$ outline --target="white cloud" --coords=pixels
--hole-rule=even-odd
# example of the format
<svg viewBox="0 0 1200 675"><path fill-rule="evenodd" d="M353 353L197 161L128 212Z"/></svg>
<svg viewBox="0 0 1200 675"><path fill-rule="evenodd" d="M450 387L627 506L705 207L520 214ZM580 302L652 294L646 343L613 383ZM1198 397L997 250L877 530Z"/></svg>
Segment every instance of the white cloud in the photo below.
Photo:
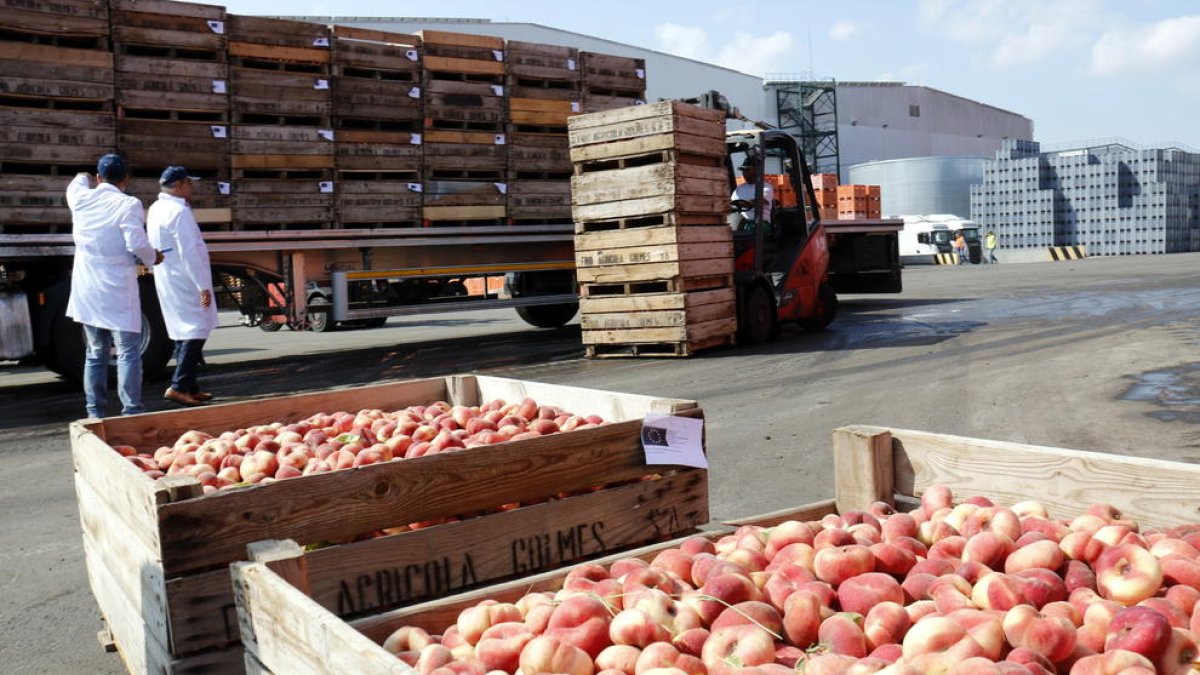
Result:
<svg viewBox="0 0 1200 675"><path fill-rule="evenodd" d="M1133 27L1111 30L1102 34L1091 49L1091 73L1098 75L1111 75L1158 71L1180 67L1190 69L1200 65L1200 16L1185 16L1160 21L1147 26Z"/></svg>
<svg viewBox="0 0 1200 675"><path fill-rule="evenodd" d="M766 73L787 70L785 56L795 49L796 43L790 33L781 31L766 35L755 35L743 32L735 32L731 40L722 45L714 45L706 32L700 28L675 24L660 24L655 27L655 33L662 51L684 57L712 63L740 71L761 76Z"/></svg>
<svg viewBox="0 0 1200 675"><path fill-rule="evenodd" d="M1003 68L1030 64L1045 60L1057 52L1081 49L1090 42L1090 37L1110 20L1102 0L1056 0L1052 3L1041 0L921 0L919 15L922 24L927 31L938 34L973 51L982 53L993 67Z"/></svg>
<svg viewBox="0 0 1200 675"><path fill-rule="evenodd" d="M853 22L846 20L840 20L831 27L829 32L829 36L832 40L839 41L844 41L849 39L859 31L859 26Z"/></svg>

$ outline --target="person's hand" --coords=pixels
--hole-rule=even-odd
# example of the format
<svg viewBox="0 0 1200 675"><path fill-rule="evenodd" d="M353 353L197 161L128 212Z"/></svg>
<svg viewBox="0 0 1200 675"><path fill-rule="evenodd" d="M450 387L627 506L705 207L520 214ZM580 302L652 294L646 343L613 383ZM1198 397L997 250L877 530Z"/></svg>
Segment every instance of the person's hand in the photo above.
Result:
<svg viewBox="0 0 1200 675"><path fill-rule="evenodd" d="M212 300L211 291L207 289L200 291L200 303L201 307L207 309L211 304Z"/></svg>
<svg viewBox="0 0 1200 675"><path fill-rule="evenodd" d="M164 259L163 253L159 250L155 250L155 260L154 264L157 265L162 263Z"/></svg>

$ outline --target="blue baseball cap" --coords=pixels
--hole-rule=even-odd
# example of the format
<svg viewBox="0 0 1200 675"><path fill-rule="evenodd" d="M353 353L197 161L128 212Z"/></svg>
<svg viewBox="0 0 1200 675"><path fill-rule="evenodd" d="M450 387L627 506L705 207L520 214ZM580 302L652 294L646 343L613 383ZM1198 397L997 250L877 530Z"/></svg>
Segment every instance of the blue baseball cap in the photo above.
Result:
<svg viewBox="0 0 1200 675"><path fill-rule="evenodd" d="M126 178L128 174L127 167L123 159L119 154L111 153L103 156L98 160L97 167L97 174L106 181L113 182L118 182Z"/></svg>
<svg viewBox="0 0 1200 675"><path fill-rule="evenodd" d="M166 168L163 172L159 180L160 185L170 185L181 180L189 180L196 181L200 178L190 175L185 167L177 165L173 165Z"/></svg>

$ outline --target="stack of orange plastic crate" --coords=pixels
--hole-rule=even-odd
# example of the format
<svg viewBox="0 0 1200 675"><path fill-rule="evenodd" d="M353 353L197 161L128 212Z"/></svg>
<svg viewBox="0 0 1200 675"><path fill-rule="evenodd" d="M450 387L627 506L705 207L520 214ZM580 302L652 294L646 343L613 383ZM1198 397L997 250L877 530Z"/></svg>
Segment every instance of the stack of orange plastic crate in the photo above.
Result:
<svg viewBox="0 0 1200 675"><path fill-rule="evenodd" d="M837 194L837 216L839 220L877 219L881 217L880 187L873 185L841 185L836 188Z"/></svg>
<svg viewBox="0 0 1200 675"><path fill-rule="evenodd" d="M838 196L837 192L838 178L836 174L818 173L811 176L813 186L820 219L825 220L836 220L838 216Z"/></svg>

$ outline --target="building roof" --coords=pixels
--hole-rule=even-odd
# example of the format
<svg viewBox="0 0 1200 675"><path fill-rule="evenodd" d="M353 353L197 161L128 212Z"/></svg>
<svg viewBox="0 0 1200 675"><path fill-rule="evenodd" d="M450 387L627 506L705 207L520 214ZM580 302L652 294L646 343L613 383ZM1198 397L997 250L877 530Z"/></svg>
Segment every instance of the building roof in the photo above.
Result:
<svg viewBox="0 0 1200 675"><path fill-rule="evenodd" d="M837 81L836 86L841 87L912 87L926 90L1000 112L1028 119L1030 118L1015 112L939 89L923 85L913 85L897 81Z"/></svg>

